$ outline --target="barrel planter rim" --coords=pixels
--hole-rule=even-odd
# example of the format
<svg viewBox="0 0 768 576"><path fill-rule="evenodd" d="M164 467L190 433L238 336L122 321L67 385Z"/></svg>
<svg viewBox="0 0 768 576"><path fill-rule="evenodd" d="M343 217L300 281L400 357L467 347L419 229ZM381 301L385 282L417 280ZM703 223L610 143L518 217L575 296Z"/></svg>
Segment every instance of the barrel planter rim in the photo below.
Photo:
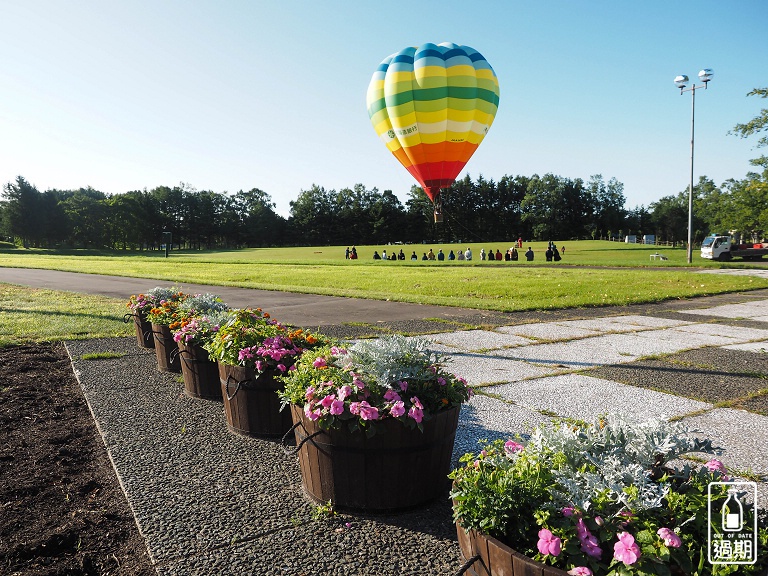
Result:
<svg viewBox="0 0 768 576"><path fill-rule="evenodd" d="M295 452L299 459L304 493L315 503L332 502L335 508L351 512L380 513L404 512L432 503L448 491L450 484L448 480L460 409L460 404L438 412L424 422L424 431L409 427L395 418L384 418L378 425L386 427L369 438L363 430L350 431L342 428L321 429L316 422L308 419L301 406L290 404L296 443ZM398 477L399 485L407 485L412 492L403 494L392 488L386 474ZM416 467L412 470L407 464L423 462L423 470ZM363 479L349 480L349 475L362 474Z"/></svg>
<svg viewBox="0 0 768 576"><path fill-rule="evenodd" d="M218 371L224 409L228 429L235 434L259 438L281 438L291 429L290 413L280 412L280 400L277 393L283 386L282 382L276 377L279 371L273 368L259 373L251 367L218 362ZM232 373L241 372L244 378L240 380L232 377ZM233 392L229 381L233 380L237 384Z"/></svg>
<svg viewBox="0 0 768 576"><path fill-rule="evenodd" d="M503 576L521 574L536 576L567 576L568 572L559 568L544 564L522 554L496 538L473 529L466 530L456 521L457 536L460 547L462 558L467 562L474 559L472 563L467 566L466 574L481 576Z"/></svg>

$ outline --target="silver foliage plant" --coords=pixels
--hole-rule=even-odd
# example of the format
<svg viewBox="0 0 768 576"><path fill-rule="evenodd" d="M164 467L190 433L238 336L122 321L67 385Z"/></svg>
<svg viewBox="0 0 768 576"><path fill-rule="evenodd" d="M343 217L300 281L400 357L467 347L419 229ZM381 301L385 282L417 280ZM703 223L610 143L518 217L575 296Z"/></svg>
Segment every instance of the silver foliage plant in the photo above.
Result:
<svg viewBox="0 0 768 576"><path fill-rule="evenodd" d="M616 503L617 512L624 508L647 509L659 507L670 488L669 481L659 481L653 478L654 474L662 475L668 462L685 454L695 452L717 454L722 451L713 447L710 440L700 440L692 436L693 431L681 423L655 419L639 423L618 415L598 418L593 425L585 427L563 424L551 427L538 427L531 437L525 450L534 452L553 462L553 473L557 483L551 487L556 506L576 506L587 512L596 496L601 495Z"/></svg>
<svg viewBox="0 0 768 576"><path fill-rule="evenodd" d="M430 342L420 338L407 338L401 335L389 335L370 341L359 341L347 350L347 361L354 369L374 378L378 385L386 388L399 381L418 380L428 380L433 374L428 367L442 365L449 358L428 349Z"/></svg>
<svg viewBox="0 0 768 576"><path fill-rule="evenodd" d="M227 304L217 295L209 293L199 294L190 296L178 306L183 311L193 313L199 315L217 313L225 313L228 309Z"/></svg>

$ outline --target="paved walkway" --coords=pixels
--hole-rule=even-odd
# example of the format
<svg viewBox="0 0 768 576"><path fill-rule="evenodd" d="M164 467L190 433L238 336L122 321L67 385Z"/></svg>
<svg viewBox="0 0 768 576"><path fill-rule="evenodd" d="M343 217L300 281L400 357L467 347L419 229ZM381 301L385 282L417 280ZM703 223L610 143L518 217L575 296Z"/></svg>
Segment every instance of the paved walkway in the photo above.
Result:
<svg viewBox="0 0 768 576"><path fill-rule="evenodd" d="M285 456L277 442L238 437L226 431L221 404L186 398L176 377L156 372L153 352L137 349L134 340L125 338L66 343L75 369L160 576L226 574L452 574L461 564L447 500L404 515L346 516L318 521L311 519L314 506L303 497L296 459ZM604 413L626 413L641 418L678 418L726 450L721 458L733 472L768 478L768 290L655 305L564 312L494 315L483 329L452 329L421 316L408 320L436 332L427 336L436 347L449 353L453 370L478 388L477 396L462 410L453 458L476 448L478 438L506 437L557 417L589 419ZM127 354L119 359L81 361L83 353L112 350ZM357 326L328 326L349 338L356 336ZM759 504L766 507L767 485L761 482ZM384 330L401 324L399 320L369 330ZM263 306L282 320L282 310Z"/></svg>

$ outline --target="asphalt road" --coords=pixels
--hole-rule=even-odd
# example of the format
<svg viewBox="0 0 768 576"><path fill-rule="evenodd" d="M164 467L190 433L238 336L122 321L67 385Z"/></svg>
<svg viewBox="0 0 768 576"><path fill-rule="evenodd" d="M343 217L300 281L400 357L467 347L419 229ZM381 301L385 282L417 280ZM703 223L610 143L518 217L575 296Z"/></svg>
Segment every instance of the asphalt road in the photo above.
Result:
<svg viewBox="0 0 768 576"><path fill-rule="evenodd" d="M363 323L370 324L428 318L449 318L454 321L463 317L477 317L478 310L449 307L296 293L182 283L176 283L184 292L193 293L213 292L221 296L224 301L233 308L260 307L287 324L299 326L316 326L337 325L343 323ZM26 286L101 295L126 300L133 294L144 292L158 285L166 285L170 282L152 279L76 273L41 269L11 268L0 268L0 282Z"/></svg>

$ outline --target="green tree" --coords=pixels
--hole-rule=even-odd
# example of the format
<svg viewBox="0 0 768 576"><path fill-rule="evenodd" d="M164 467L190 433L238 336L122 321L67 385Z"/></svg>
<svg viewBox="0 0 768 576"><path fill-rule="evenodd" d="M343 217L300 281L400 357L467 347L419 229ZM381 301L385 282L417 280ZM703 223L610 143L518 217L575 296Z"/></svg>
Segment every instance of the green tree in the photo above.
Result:
<svg viewBox="0 0 768 576"><path fill-rule="evenodd" d="M763 108L758 115L747 123L739 124L735 125L729 134L734 134L744 138L763 132L768 131L768 108ZM762 155L760 157L750 160L751 164L764 167L768 171L768 156ZM768 98L768 88L756 88L748 93L747 96L758 96L761 98ZM764 135L758 139L756 147L759 148L768 146L768 135Z"/></svg>
<svg viewBox="0 0 768 576"><path fill-rule="evenodd" d="M41 194L34 186L25 180L22 176L18 176L15 181L7 183L3 188L3 197L5 201L4 215L6 222L6 231L19 243L26 247L32 245L37 247L44 236L38 221L38 211L41 201Z"/></svg>

